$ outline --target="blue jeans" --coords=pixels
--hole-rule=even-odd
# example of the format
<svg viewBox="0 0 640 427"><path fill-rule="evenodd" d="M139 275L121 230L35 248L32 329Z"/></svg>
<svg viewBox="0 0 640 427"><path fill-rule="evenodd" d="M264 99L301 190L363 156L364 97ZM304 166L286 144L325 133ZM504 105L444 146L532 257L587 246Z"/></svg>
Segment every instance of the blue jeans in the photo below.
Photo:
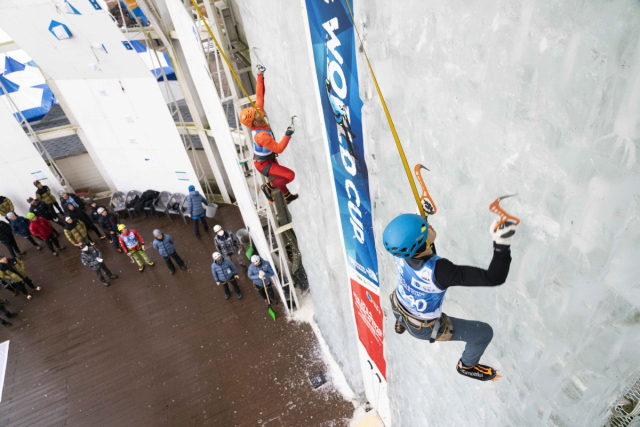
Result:
<svg viewBox="0 0 640 427"><path fill-rule="evenodd" d="M202 223L205 231L209 230L208 229L208 225L204 214L201 215L197 217L192 217L194 228L195 234L197 235L201 234L199 232L199 225L198 221L199 219Z"/></svg>
<svg viewBox="0 0 640 427"><path fill-rule="evenodd" d="M473 366L479 363L481 357L492 339L493 335L492 327L488 324L483 322L460 319L448 316L454 327L452 338L448 341L459 341L466 342L466 346L461 358L462 362L465 366ZM418 329L413 324L407 324L402 314L399 309L394 309L392 305L392 309L396 319L413 337L427 341L431 338L432 328L425 324L422 328ZM444 330L445 325L443 323L438 332L439 337Z"/></svg>

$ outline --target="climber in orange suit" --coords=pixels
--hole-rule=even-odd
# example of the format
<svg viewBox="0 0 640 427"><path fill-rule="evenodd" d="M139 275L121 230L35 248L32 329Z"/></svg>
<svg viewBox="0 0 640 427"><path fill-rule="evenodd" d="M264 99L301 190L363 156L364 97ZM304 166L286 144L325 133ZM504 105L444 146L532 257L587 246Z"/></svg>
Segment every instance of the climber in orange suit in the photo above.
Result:
<svg viewBox="0 0 640 427"><path fill-rule="evenodd" d="M298 194L291 194L286 186L295 179L295 172L279 164L276 157L286 149L294 132L293 126L288 127L285 135L280 142L276 141L273 134L264 119L264 95L265 91L264 76L265 67L260 64L256 66L258 74L257 79L256 101L255 105L261 112L262 116L252 107L245 108L240 113L240 122L251 129L254 149L254 166L264 176L274 178L271 182L263 185L262 190L269 202L274 203L272 191L276 188L280 189L287 205L298 198Z"/></svg>

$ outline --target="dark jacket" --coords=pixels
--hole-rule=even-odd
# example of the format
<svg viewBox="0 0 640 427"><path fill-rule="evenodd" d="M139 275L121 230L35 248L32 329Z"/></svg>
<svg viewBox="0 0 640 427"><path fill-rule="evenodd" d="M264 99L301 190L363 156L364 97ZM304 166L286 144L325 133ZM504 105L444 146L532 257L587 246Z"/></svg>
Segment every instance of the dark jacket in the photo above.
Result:
<svg viewBox="0 0 640 427"><path fill-rule="evenodd" d="M133 207L135 211L142 212L146 208L150 208L150 213L155 214L154 200L156 200L160 193L154 190L146 190L142 195L133 202Z"/></svg>
<svg viewBox="0 0 640 427"><path fill-rule="evenodd" d="M27 276L25 267L23 261L17 259L9 258L7 263L0 263L0 278L9 281L16 283L22 282Z"/></svg>
<svg viewBox="0 0 640 427"><path fill-rule="evenodd" d="M49 187L44 185L43 185L41 189L37 188L36 191L36 199L41 200L48 204L49 205L53 205L56 201L55 197L53 196Z"/></svg>
<svg viewBox="0 0 640 427"><path fill-rule="evenodd" d="M269 285L271 282L271 277L275 275L275 273L271 266L269 262L261 258L261 264L258 266L252 263L248 269L248 276L254 283L258 287L263 287L263 280L259 276L259 271L264 271L264 284Z"/></svg>
<svg viewBox="0 0 640 427"><path fill-rule="evenodd" d="M90 206L89 214L88 214L92 222L99 224L99 219L101 215L96 212L100 208L104 208L106 211L106 207L102 205L98 205L95 207Z"/></svg>
<svg viewBox="0 0 640 427"><path fill-rule="evenodd" d="M67 193L67 194L71 200L72 198L78 205L80 209L83 213L86 209L86 205L83 199L75 194L73 193ZM60 198L60 202L63 209L65 213L68 213L68 207L69 201L64 199L61 195Z"/></svg>
<svg viewBox="0 0 640 427"><path fill-rule="evenodd" d="M161 240L155 237L152 244L154 248L158 250L160 254L163 258L167 258L177 252L174 245L174 240L172 236L167 234L163 234L163 239Z"/></svg>
<svg viewBox="0 0 640 427"><path fill-rule="evenodd" d="M11 201L11 200L4 196L0 196L0 215L5 216L10 212L14 212L14 207L12 202Z"/></svg>
<svg viewBox="0 0 640 427"><path fill-rule="evenodd" d="M204 213L204 209L203 204L208 205L208 201L196 190L190 192L186 198L187 202L187 213L193 218L202 216Z"/></svg>
<svg viewBox="0 0 640 427"><path fill-rule="evenodd" d="M15 215L17 217L13 220L9 220L13 233L20 235L24 237L28 237L32 235L31 234L29 229L30 221L24 217Z"/></svg>
<svg viewBox="0 0 640 427"><path fill-rule="evenodd" d="M12 229L10 224L4 221L0 220L0 242L7 243L12 241L13 240L13 236Z"/></svg>
<svg viewBox="0 0 640 427"><path fill-rule="evenodd" d="M78 220L84 223L87 228L91 228L93 225L93 223L91 219L87 213L78 209L78 208L73 207L75 208L73 210L69 209L68 204L65 211L67 215L73 219Z"/></svg>
<svg viewBox="0 0 640 427"><path fill-rule="evenodd" d="M223 261L220 265L214 261L211 267L213 276L216 281L221 283L229 281L233 277L238 274L237 269L231 260L222 256Z"/></svg>
<svg viewBox="0 0 640 427"><path fill-rule="evenodd" d="M110 234L111 232L118 233L117 228L119 221L118 217L114 213L107 211L107 216L99 215L99 224L102 229L106 234Z"/></svg>
<svg viewBox="0 0 640 427"><path fill-rule="evenodd" d="M35 200L36 204L34 205L30 205L29 211L39 217L42 217L48 220L54 220L54 214L46 203L40 200Z"/></svg>
<svg viewBox="0 0 640 427"><path fill-rule="evenodd" d="M101 252L97 249L93 247L89 246L88 250L86 251L83 250L81 253L81 261L84 265L89 267L95 271L99 269L101 264L96 258L102 258Z"/></svg>
<svg viewBox="0 0 640 427"><path fill-rule="evenodd" d="M214 243L216 247L217 251L224 255L228 256L232 254L237 253L242 246L240 241L236 234L229 230L230 231L225 231L225 239L222 238L216 234L214 238Z"/></svg>

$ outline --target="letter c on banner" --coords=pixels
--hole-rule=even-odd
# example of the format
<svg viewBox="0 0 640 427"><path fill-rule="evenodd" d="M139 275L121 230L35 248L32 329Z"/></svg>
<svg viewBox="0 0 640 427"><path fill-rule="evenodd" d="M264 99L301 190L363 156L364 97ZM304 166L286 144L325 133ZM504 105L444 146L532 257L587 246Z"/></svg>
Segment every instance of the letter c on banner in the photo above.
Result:
<svg viewBox="0 0 640 427"><path fill-rule="evenodd" d="M360 199L359 195L355 186L352 182L351 180L346 180L345 183L345 189L350 200L351 198L351 193L349 193L349 189L352 189L355 197L355 204L358 208L360 205Z"/></svg>
<svg viewBox="0 0 640 427"><path fill-rule="evenodd" d="M346 170L353 176L355 176L357 171L357 168L354 160L350 153L341 145L340 146L341 156L343 164ZM350 164L349 166L347 163L347 159Z"/></svg>
<svg viewBox="0 0 640 427"><path fill-rule="evenodd" d="M332 88L335 92L338 97L345 100L347 93L347 88L345 76L339 64L335 61L331 61L328 66L328 72L331 82ZM338 73L341 80L341 86L339 87L336 83L335 77L335 73Z"/></svg>

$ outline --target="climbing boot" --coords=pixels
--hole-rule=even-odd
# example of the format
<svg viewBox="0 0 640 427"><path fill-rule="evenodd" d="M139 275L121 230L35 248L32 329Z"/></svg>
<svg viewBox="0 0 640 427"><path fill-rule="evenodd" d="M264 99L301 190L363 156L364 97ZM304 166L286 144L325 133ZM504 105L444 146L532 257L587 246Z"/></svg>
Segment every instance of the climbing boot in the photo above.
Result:
<svg viewBox="0 0 640 427"><path fill-rule="evenodd" d="M293 194L289 192L285 195L284 194L285 202L287 205L299 198L298 194Z"/></svg>
<svg viewBox="0 0 640 427"><path fill-rule="evenodd" d="M148 262L147 264L150 266L154 266L156 264L153 262Z"/></svg>
<svg viewBox="0 0 640 427"><path fill-rule="evenodd" d="M269 203L273 204L275 200L272 193L273 189L273 188L270 183L267 183L262 185L262 190Z"/></svg>
<svg viewBox="0 0 640 427"><path fill-rule="evenodd" d="M464 376L481 381L495 381L502 376L497 374L497 370L491 367L483 365L477 364L473 366L468 367L463 364L460 359L456 368L458 373Z"/></svg>
<svg viewBox="0 0 640 427"><path fill-rule="evenodd" d="M403 334L406 330L406 328L397 320L395 324L395 332L399 334Z"/></svg>
<svg viewBox="0 0 640 427"><path fill-rule="evenodd" d="M241 292L236 292L236 294L238 298L238 299L242 299L243 296Z"/></svg>
<svg viewBox="0 0 640 427"><path fill-rule="evenodd" d="M144 269L144 265L140 265L142 266L139 266L139 272L140 272L142 273Z"/></svg>
<svg viewBox="0 0 640 427"><path fill-rule="evenodd" d="M228 300L230 298L230 294L229 293L225 293L225 300Z"/></svg>

